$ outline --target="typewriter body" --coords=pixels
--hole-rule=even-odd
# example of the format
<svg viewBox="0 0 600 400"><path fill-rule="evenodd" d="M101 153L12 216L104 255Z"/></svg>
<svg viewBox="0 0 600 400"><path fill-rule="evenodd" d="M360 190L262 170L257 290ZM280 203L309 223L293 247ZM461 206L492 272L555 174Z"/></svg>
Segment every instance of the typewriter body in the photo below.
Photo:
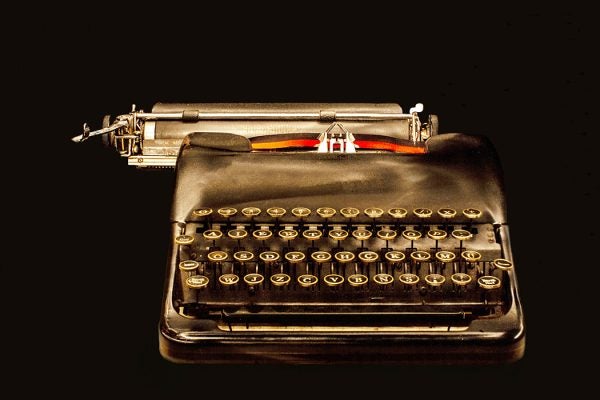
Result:
<svg viewBox="0 0 600 400"><path fill-rule="evenodd" d="M171 216L171 240L159 334L160 352L168 360L186 363L498 363L521 359L524 351L524 324L511 248L500 164L491 143L485 137L459 134L437 134L437 117L420 122L421 104L404 113L397 104L159 104L149 113L133 110L92 133L86 126L76 142L99 134L137 167L175 167L176 179Z"/></svg>

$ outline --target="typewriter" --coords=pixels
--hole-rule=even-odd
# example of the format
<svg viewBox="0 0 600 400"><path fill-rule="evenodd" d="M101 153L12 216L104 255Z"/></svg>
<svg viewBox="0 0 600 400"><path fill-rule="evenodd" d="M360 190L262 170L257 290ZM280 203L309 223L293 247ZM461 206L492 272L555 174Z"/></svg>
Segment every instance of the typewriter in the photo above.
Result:
<svg viewBox="0 0 600 400"><path fill-rule="evenodd" d="M483 136L439 133L435 114L421 122L422 104L417 104L406 113L396 104L291 103L247 104L157 104L150 113L135 109L114 119L105 116L103 128L92 132L87 125L74 142L98 136L138 168L174 167L176 176L171 217L171 238L159 335L160 354L168 360L180 363L331 363L460 364L503 363L521 359L525 349L525 329L511 248L500 164L492 144Z"/></svg>

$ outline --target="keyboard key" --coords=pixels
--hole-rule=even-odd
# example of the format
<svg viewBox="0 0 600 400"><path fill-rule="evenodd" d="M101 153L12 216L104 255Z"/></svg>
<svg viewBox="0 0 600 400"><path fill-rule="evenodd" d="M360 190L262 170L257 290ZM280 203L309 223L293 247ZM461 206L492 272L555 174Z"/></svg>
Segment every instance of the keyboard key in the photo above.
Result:
<svg viewBox="0 0 600 400"><path fill-rule="evenodd" d="M392 208L388 210L388 214L395 219L399 219L404 218L407 214L407 210L403 208Z"/></svg>
<svg viewBox="0 0 600 400"><path fill-rule="evenodd" d="M186 285L190 288L194 289L198 289L203 288L207 286L209 282L209 278L203 275L195 275L188 277L186 280Z"/></svg>
<svg viewBox="0 0 600 400"><path fill-rule="evenodd" d="M305 254L299 251L293 251L285 254L285 259L291 263L298 263L304 261L306 257Z"/></svg>
<svg viewBox="0 0 600 400"><path fill-rule="evenodd" d="M367 240L372 237L372 232L364 228L358 228L352 232L352 236L356 239L363 241L363 240Z"/></svg>
<svg viewBox="0 0 600 400"><path fill-rule="evenodd" d="M465 273L456 273L451 276L451 278L452 282L459 286L465 286L469 284L472 280L471 276Z"/></svg>
<svg viewBox="0 0 600 400"><path fill-rule="evenodd" d="M210 215L214 212L213 211L211 208L201 207L203 208L199 208L192 211L192 215L196 217L205 217Z"/></svg>
<svg viewBox="0 0 600 400"><path fill-rule="evenodd" d="M341 241L347 238L349 233L345 230L341 229L331 229L328 234L330 238L336 241Z"/></svg>
<svg viewBox="0 0 600 400"><path fill-rule="evenodd" d="M417 262L425 262L430 260L431 256L430 252L419 250L415 251L413 251L410 255L411 259Z"/></svg>
<svg viewBox="0 0 600 400"><path fill-rule="evenodd" d="M334 257L337 261L341 263L345 263L353 261L355 258L355 254L349 251L340 251L335 254Z"/></svg>
<svg viewBox="0 0 600 400"><path fill-rule="evenodd" d="M414 285L418 283L420 279L417 275L410 273L404 273L399 276L399 281L407 285Z"/></svg>
<svg viewBox="0 0 600 400"><path fill-rule="evenodd" d="M239 240L243 239L248 236L248 232L244 229L238 228L237 229L229 230L227 234L230 238L237 240Z"/></svg>
<svg viewBox="0 0 600 400"><path fill-rule="evenodd" d="M363 251L358 254L358 258L362 261L366 263L376 262L379 258L379 256L376 252L372 251Z"/></svg>
<svg viewBox="0 0 600 400"><path fill-rule="evenodd" d="M432 229L428 231L427 236L432 239L435 240L442 240L446 238L447 236L447 232L443 230L436 229Z"/></svg>
<svg viewBox="0 0 600 400"><path fill-rule="evenodd" d="M468 208L463 210L463 214L468 218L470 219L474 219L479 218L482 214L482 212L480 210L472 208Z"/></svg>
<svg viewBox="0 0 600 400"><path fill-rule="evenodd" d="M451 208L442 208L438 210L438 216L439 214L442 218L447 219L455 217L457 213L456 210L455 210Z"/></svg>
<svg viewBox="0 0 600 400"><path fill-rule="evenodd" d="M244 216L249 217L254 217L260 215L261 211L261 209L256 207L246 207L241 210L241 212Z"/></svg>
<svg viewBox="0 0 600 400"><path fill-rule="evenodd" d="M316 210L317 214L323 218L328 218L332 217L336 214L336 210L332 208L328 207L321 207Z"/></svg>
<svg viewBox="0 0 600 400"><path fill-rule="evenodd" d="M471 250L466 250L468 251L462 251L461 256L465 261L470 262L475 262L479 261L482 257L482 256L479 252Z"/></svg>
<svg viewBox="0 0 600 400"><path fill-rule="evenodd" d="M384 214L384 210L380 208L368 208L364 210L365 215L366 215L371 218L375 219L380 217Z"/></svg>
<svg viewBox="0 0 600 400"><path fill-rule="evenodd" d="M481 276L478 280L477 282L480 287L484 289L495 289L500 287L501 285L501 281L497 277L491 276Z"/></svg>
<svg viewBox="0 0 600 400"><path fill-rule="evenodd" d="M283 239L288 240L292 240L298 237L298 233L299 232L293 229L289 229L285 228L287 229L283 229L278 232L278 236Z"/></svg>
<svg viewBox="0 0 600 400"><path fill-rule="evenodd" d="M402 237L403 237L408 240L412 241L417 240L422 236L421 232L414 230L410 229L402 232Z"/></svg>
<svg viewBox="0 0 600 400"><path fill-rule="evenodd" d="M331 260L331 255L329 252L325 251L316 251L311 254L311 257L314 261L318 263L322 263L327 262Z"/></svg>
<svg viewBox="0 0 600 400"><path fill-rule="evenodd" d="M353 274L348 277L348 282L351 286L358 287L364 285L368 283L368 277L362 274Z"/></svg>
<svg viewBox="0 0 600 400"><path fill-rule="evenodd" d="M508 260L501 258L499 258L494 260L493 259L492 264L493 266L502 270L507 270L512 268L513 266L512 262Z"/></svg>
<svg viewBox="0 0 600 400"><path fill-rule="evenodd" d="M413 210L414 215L420 218L427 218L431 217L432 213L432 210L427 208L418 208Z"/></svg>
<svg viewBox="0 0 600 400"><path fill-rule="evenodd" d="M298 276L297 280L301 287L309 287L313 286L318 283L318 279L316 276L309 274L305 274Z"/></svg>
<svg viewBox="0 0 600 400"><path fill-rule="evenodd" d="M255 239L263 241L264 240L266 240L272 237L272 232L268 229L257 229L259 230L254 230L252 234Z"/></svg>
<svg viewBox="0 0 600 400"><path fill-rule="evenodd" d="M292 214L297 217L300 218L306 217L310 215L312 211L309 209L305 207L296 207L291 210Z"/></svg>
<svg viewBox="0 0 600 400"><path fill-rule="evenodd" d="M443 250L441 251L436 252L435 256L437 260L443 263L447 263L451 262L455 260L456 256L453 252Z"/></svg>
<svg viewBox="0 0 600 400"><path fill-rule="evenodd" d="M239 277L237 275L233 274L224 274L218 277L218 279L221 284L225 286L230 286L234 285L239 281Z"/></svg>
<svg viewBox="0 0 600 400"><path fill-rule="evenodd" d="M235 252L233 256L235 260L242 262L246 262L251 261L254 259L254 255L252 252L248 251L237 251L239 252Z"/></svg>
<svg viewBox="0 0 600 400"><path fill-rule="evenodd" d="M277 274L273 274L270 278L271 283L275 286L281 287L287 285L291 281L291 277L287 274L283 273L275 273Z"/></svg>
<svg viewBox="0 0 600 400"><path fill-rule="evenodd" d="M262 252L259 254L259 258L263 261L267 263L272 263L278 261L280 258L280 254L274 251L264 251L266 252Z"/></svg>
<svg viewBox="0 0 600 400"><path fill-rule="evenodd" d="M433 287L438 287L442 285L445 281L446 280L444 276L439 274L427 274L424 279L426 283Z"/></svg>
<svg viewBox="0 0 600 400"><path fill-rule="evenodd" d="M210 229L212 230L207 230L203 232L203 237L206 239L211 240L215 240L220 239L223 235L223 233L219 230L214 230Z"/></svg>
<svg viewBox="0 0 600 400"><path fill-rule="evenodd" d="M181 245L189 245L193 243L194 241L194 237L190 235L180 235L176 237L175 238L175 243Z"/></svg>
<svg viewBox="0 0 600 400"><path fill-rule="evenodd" d="M302 234L304 238L311 240L316 240L321 238L322 237L322 233L320 230L314 229L310 229L303 231L303 233Z"/></svg>
<svg viewBox="0 0 600 400"><path fill-rule="evenodd" d="M385 259L391 262L396 263L403 261L405 258L405 254L400 251L389 251L385 253Z"/></svg>
<svg viewBox="0 0 600 400"><path fill-rule="evenodd" d="M232 207L224 207L226 208L221 208L216 212L222 216L228 218L237 214L237 209L236 209Z"/></svg>
<svg viewBox="0 0 600 400"><path fill-rule="evenodd" d="M377 237L383 240L392 240L397 237L397 232L394 230L387 228L383 228L377 232Z"/></svg>
<svg viewBox="0 0 600 400"><path fill-rule="evenodd" d="M385 273L380 273L373 276L373 281L377 283L379 285L387 285L392 284L394 280L393 276Z"/></svg>
<svg viewBox="0 0 600 400"><path fill-rule="evenodd" d="M264 281L264 276L260 274L256 273L251 273L244 276L244 280L247 285L252 286L258 285Z"/></svg>
<svg viewBox="0 0 600 400"><path fill-rule="evenodd" d="M457 230L453 230L451 234L455 239L462 240L467 240L472 238L473 237L472 233L466 230L460 229L455 229Z"/></svg>
<svg viewBox="0 0 600 400"><path fill-rule="evenodd" d="M324 275L323 281L324 281L326 285L333 287L337 286L343 283L344 281L344 277L338 274L329 274L325 276Z"/></svg>
<svg viewBox="0 0 600 400"><path fill-rule="evenodd" d="M219 251L213 251L209 253L208 252L208 257L209 261L215 262L219 262L224 261L228 258L228 254L224 251L217 250Z"/></svg>
<svg viewBox="0 0 600 400"><path fill-rule="evenodd" d="M286 210L284 208L278 207L274 207L267 209L267 211L266 211L268 215L274 218L278 218L283 216L286 214Z"/></svg>
<svg viewBox="0 0 600 400"><path fill-rule="evenodd" d="M341 209L340 208L340 212L344 217L349 218L353 218L357 217L360 213L360 210L356 208L352 207L346 207Z"/></svg>
<svg viewBox="0 0 600 400"><path fill-rule="evenodd" d="M197 261L193 260L187 260L185 261L181 261L179 264L179 269L182 271L190 272L196 270L199 266L200 265Z"/></svg>

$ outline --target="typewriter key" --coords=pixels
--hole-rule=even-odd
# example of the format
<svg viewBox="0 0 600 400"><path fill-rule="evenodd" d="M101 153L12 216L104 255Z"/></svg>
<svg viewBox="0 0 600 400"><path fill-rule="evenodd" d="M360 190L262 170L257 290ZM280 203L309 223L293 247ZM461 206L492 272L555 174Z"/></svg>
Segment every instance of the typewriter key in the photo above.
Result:
<svg viewBox="0 0 600 400"><path fill-rule="evenodd" d="M186 285L190 288L194 289L198 289L203 288L207 286L209 282L209 278L203 275L195 275L188 277L186 280Z"/></svg>
<svg viewBox="0 0 600 400"><path fill-rule="evenodd" d="M443 250L441 251L436 252L435 256L437 260L443 263L447 263L451 262L455 260L456 256L453 252Z"/></svg>
<svg viewBox="0 0 600 400"><path fill-rule="evenodd" d="M477 281L479 286L484 289L495 289L500 287L501 285L501 281L497 277L491 276L481 276Z"/></svg>
<svg viewBox="0 0 600 400"><path fill-rule="evenodd" d="M322 237L322 233L320 230L314 229L309 229L304 231L303 232L302 234L304 238L314 241Z"/></svg>
<svg viewBox="0 0 600 400"><path fill-rule="evenodd" d="M241 210L242 214L247 217L253 217L257 216L261 213L261 209L256 207L246 207Z"/></svg>
<svg viewBox="0 0 600 400"><path fill-rule="evenodd" d="M388 214L394 218L397 219L404 218L407 214L407 210L403 208L392 208L388 210Z"/></svg>
<svg viewBox="0 0 600 400"><path fill-rule="evenodd" d="M376 262L379 258L379 256L376 252L372 251L363 251L358 254L358 258L362 261L366 263Z"/></svg>
<svg viewBox="0 0 600 400"><path fill-rule="evenodd" d="M512 268L513 266L512 262L508 260L501 258L499 258L494 260L493 259L492 264L493 266L502 270L507 270Z"/></svg>
<svg viewBox="0 0 600 400"><path fill-rule="evenodd" d="M372 232L364 228L358 228L351 233L354 238L362 241L367 240L372 237Z"/></svg>
<svg viewBox="0 0 600 400"><path fill-rule="evenodd" d="M466 251L461 252L461 257L468 262L476 262L480 260L482 256L479 252L470 250Z"/></svg>
<svg viewBox="0 0 600 400"><path fill-rule="evenodd" d="M341 209L340 208L340 212L344 217L349 218L353 218L357 217L360 213L360 210L356 208L352 207L346 207Z"/></svg>
<svg viewBox="0 0 600 400"><path fill-rule="evenodd" d="M472 208L468 208L463 210L463 213L467 218L472 219L479 218L482 214L482 212L480 210Z"/></svg>
<svg viewBox="0 0 600 400"><path fill-rule="evenodd" d="M438 214L444 219L451 218L455 217L457 213L456 210L449 208L442 208L438 210Z"/></svg>
<svg viewBox="0 0 600 400"><path fill-rule="evenodd" d="M428 231L427 236L432 239L437 241L445 239L447 236L447 232L443 230L437 229L433 229Z"/></svg>
<svg viewBox="0 0 600 400"><path fill-rule="evenodd" d="M318 263L322 263L327 262L331 260L331 255L329 252L325 251L316 251L311 254L311 257L314 261Z"/></svg>
<svg viewBox="0 0 600 400"><path fill-rule="evenodd" d="M263 282L264 279L263 275L256 273L251 273L244 276L244 280L246 284L250 286L254 286L259 284Z"/></svg>
<svg viewBox="0 0 600 400"><path fill-rule="evenodd" d="M194 241L194 237L190 235L180 235L176 237L175 238L175 243L181 245L188 245L193 243Z"/></svg>
<svg viewBox="0 0 600 400"><path fill-rule="evenodd" d="M349 251L340 251L335 254L334 257L338 262L343 263L347 263L353 261L355 258L355 254Z"/></svg>
<svg viewBox="0 0 600 400"><path fill-rule="evenodd" d="M236 228L238 229L229 230L227 234L230 238L238 240L240 240L246 237L247 237L248 233L245 229L240 228Z"/></svg>
<svg viewBox="0 0 600 400"><path fill-rule="evenodd" d="M353 274L348 277L348 282L351 286L358 287L364 285L368 283L368 277L362 274Z"/></svg>
<svg viewBox="0 0 600 400"><path fill-rule="evenodd" d="M374 219L382 216L384 212L385 211L379 208L368 208L364 210L365 215L366 215L369 217Z"/></svg>
<svg viewBox="0 0 600 400"><path fill-rule="evenodd" d="M292 214L297 217L300 218L306 217L310 215L311 214L311 210L307 208L303 207L296 207L291 210Z"/></svg>
<svg viewBox="0 0 600 400"><path fill-rule="evenodd" d="M410 255L411 259L417 262L425 262L430 260L431 256L429 252L420 250L416 250L418 251L412 251Z"/></svg>
<svg viewBox="0 0 600 400"><path fill-rule="evenodd" d="M200 263L194 260L187 260L185 261L181 261L179 264L179 269L182 271L190 272L195 270L199 267Z"/></svg>
<svg viewBox="0 0 600 400"><path fill-rule="evenodd" d="M295 239L298 235L298 231L291 229L286 228L278 231L278 236L283 239L287 240L291 240Z"/></svg>
<svg viewBox="0 0 600 400"><path fill-rule="evenodd" d="M465 273L454 273L451 277L452 282L457 285L460 286L465 286L469 284L472 280L471 276Z"/></svg>
<svg viewBox="0 0 600 400"><path fill-rule="evenodd" d="M405 254L400 251L389 251L385 253L385 259L393 263L397 263L403 261L405 258Z"/></svg>
<svg viewBox="0 0 600 400"><path fill-rule="evenodd" d="M418 283L419 281L419 276L416 275L411 273L404 273L399 276L399 281L404 284L409 285L414 285Z"/></svg>
<svg viewBox="0 0 600 400"><path fill-rule="evenodd" d="M266 240L272 237L272 233L269 229L265 229L261 228L262 229L254 230L252 234L255 239L260 240Z"/></svg>
<svg viewBox="0 0 600 400"><path fill-rule="evenodd" d="M268 215L274 218L276 218L284 216L286 214L286 210L284 208L278 207L274 207L267 209L267 211L266 211Z"/></svg>
<svg viewBox="0 0 600 400"><path fill-rule="evenodd" d="M341 241L347 238L349 233L345 230L341 229L334 229L329 231L329 234L328 234L330 238L336 241Z"/></svg>
<svg viewBox="0 0 600 400"><path fill-rule="evenodd" d="M203 232L203 236L205 239L212 240L216 240L221 238L223 234L222 233L220 230L207 230Z"/></svg>
<svg viewBox="0 0 600 400"><path fill-rule="evenodd" d="M218 279L221 284L225 286L230 286L235 284L239 281L239 277L237 275L229 273L230 274L225 274L221 275Z"/></svg>
<svg viewBox="0 0 600 400"><path fill-rule="evenodd" d="M338 274L329 274L325 276L324 275L323 281L329 286L334 287L339 285L343 283L344 281L344 277Z"/></svg>
<svg viewBox="0 0 600 400"><path fill-rule="evenodd" d="M321 207L316 210L317 214L323 218L329 218L335 215L336 214L336 210L332 208L328 207Z"/></svg>
<svg viewBox="0 0 600 400"><path fill-rule="evenodd" d="M235 260L242 262L247 262L253 260L254 256L253 252L247 251L237 251L239 252L235 252L233 256Z"/></svg>
<svg viewBox="0 0 600 400"><path fill-rule="evenodd" d="M408 240L412 241L417 240L422 236L421 232L415 230L409 229L402 232L402 237L403 237Z"/></svg>
<svg viewBox="0 0 600 400"><path fill-rule="evenodd" d="M388 240L392 240L397 237L397 232L394 230L387 228L383 228L377 232L377 235L380 239L388 241Z"/></svg>
<svg viewBox="0 0 600 400"><path fill-rule="evenodd" d="M463 240L467 240L473 237L473 235L469 231L461 229L457 229L452 231L451 235L456 239L463 241Z"/></svg>
<svg viewBox="0 0 600 400"><path fill-rule="evenodd" d="M373 276L373 281L380 285L387 285L393 283L394 279L393 276L385 273L380 273Z"/></svg>
<svg viewBox="0 0 600 400"><path fill-rule="evenodd" d="M228 257L227 253L224 251L213 251L209 253L208 252L208 257L209 261L216 262L225 261Z"/></svg>
<svg viewBox="0 0 600 400"><path fill-rule="evenodd" d="M277 262L280 258L280 254L274 251L264 251L266 252L262 252L259 254L259 258L263 261L267 263Z"/></svg>
<svg viewBox="0 0 600 400"><path fill-rule="evenodd" d="M429 274L424 277L426 283L433 287L438 287L442 285L445 281L446 280L444 276L439 274Z"/></svg>
<svg viewBox="0 0 600 400"><path fill-rule="evenodd" d="M301 262L305 260L305 254L299 251L293 251L285 254L285 259L291 263L297 263Z"/></svg>
<svg viewBox="0 0 600 400"><path fill-rule="evenodd" d="M208 208L202 207L204 208L199 208L192 211L192 215L196 217L203 217L211 215L213 212L214 211L210 208Z"/></svg>
<svg viewBox="0 0 600 400"><path fill-rule="evenodd" d="M427 218L431 217L432 213L432 210L427 208L418 208L413 210L414 215L420 218Z"/></svg>
<svg viewBox="0 0 600 400"><path fill-rule="evenodd" d="M301 287L310 287L314 285L318 282L318 278L316 276L309 274L305 274L298 276L297 280Z"/></svg>
<svg viewBox="0 0 600 400"><path fill-rule="evenodd" d="M284 286L288 284L291 280L291 278L288 274L282 273L275 273L277 274L273 274L270 278L271 283L275 286Z"/></svg>
<svg viewBox="0 0 600 400"><path fill-rule="evenodd" d="M223 208L219 208L217 212L222 216L228 218L237 214L237 209L230 207L227 207Z"/></svg>

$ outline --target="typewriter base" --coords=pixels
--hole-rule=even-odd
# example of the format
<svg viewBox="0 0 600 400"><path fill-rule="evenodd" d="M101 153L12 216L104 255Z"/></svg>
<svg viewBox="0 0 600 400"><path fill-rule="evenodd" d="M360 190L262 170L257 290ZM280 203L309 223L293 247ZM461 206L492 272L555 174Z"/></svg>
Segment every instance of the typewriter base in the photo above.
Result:
<svg viewBox="0 0 600 400"><path fill-rule="evenodd" d="M159 338L160 353L167 360L175 363L238 364L393 364L433 365L455 364L474 365L508 363L517 361L523 356L525 345L525 338L513 343L501 346L472 345L466 346L458 346L434 345L423 343L419 345L349 345L315 344L279 343L219 344L215 345L201 344L178 343L166 338L160 333Z"/></svg>

